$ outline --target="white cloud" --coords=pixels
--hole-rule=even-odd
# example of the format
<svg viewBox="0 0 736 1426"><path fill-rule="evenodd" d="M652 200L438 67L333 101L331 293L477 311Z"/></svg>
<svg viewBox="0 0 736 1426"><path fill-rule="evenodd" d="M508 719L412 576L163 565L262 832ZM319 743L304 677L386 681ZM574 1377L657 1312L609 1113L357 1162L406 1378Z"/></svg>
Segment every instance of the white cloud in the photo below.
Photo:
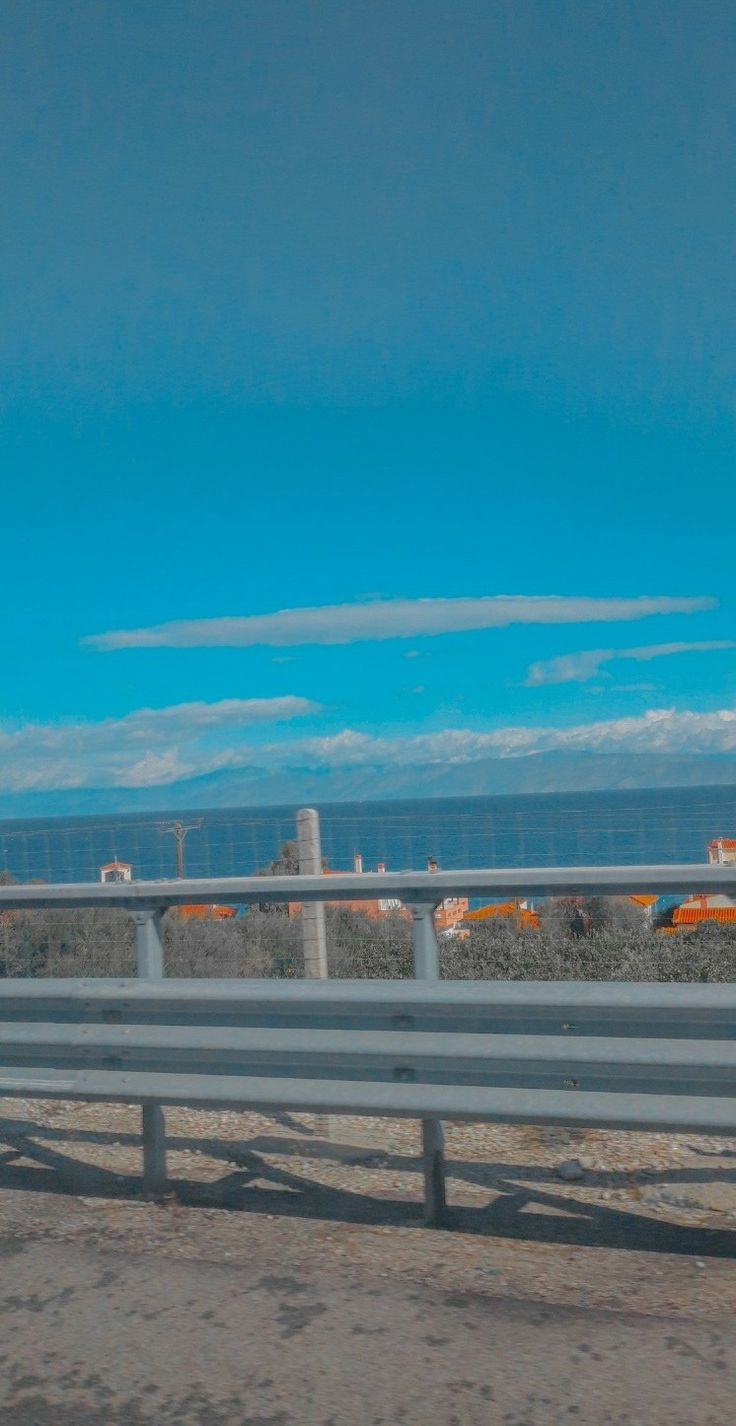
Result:
<svg viewBox="0 0 736 1426"><path fill-rule="evenodd" d="M729 753L736 750L736 709L723 709L708 713L669 709L652 709L639 716L559 727L513 725L485 732L468 729L448 729L425 734L382 738L347 729L333 736L300 740L280 749L272 746L263 751L280 766L303 765L347 766L469 763L484 757L505 758L551 751L639 753Z"/></svg>
<svg viewBox="0 0 736 1426"><path fill-rule="evenodd" d="M616 660L648 661L660 657L693 652L710 652L736 649L736 640L714 640L694 642L673 642L619 649L612 648L588 650L560 656L532 664L526 673L525 686L538 686L571 682L583 682L595 677L606 664Z"/></svg>
<svg viewBox="0 0 736 1426"><path fill-rule="evenodd" d="M12 730L0 730L0 791L13 792L34 789L170 786L182 779L229 769L250 768L255 772L427 765L471 764L481 759L528 756L550 751L619 753L724 754L736 751L736 707L707 713L669 708L654 709L635 717L587 722L561 728L518 724L485 731L462 728L384 737L347 728L335 734L267 743L248 741L247 729L259 718L289 718L317 711L317 706L295 697L269 700L228 700L214 704L186 704L164 709L143 709L119 719L51 725L31 724Z"/></svg>
<svg viewBox="0 0 736 1426"><path fill-rule="evenodd" d="M686 598L651 596L632 598L596 598L560 596L497 595L478 598L442 598L381 600L373 602L292 609L257 615L174 621L146 628L110 631L87 637L83 642L99 650L151 647L181 647L324 644L345 644L360 641L405 638L523 624L554 624L627 621L660 614L692 613L714 607L716 600L702 596Z"/></svg>
<svg viewBox="0 0 736 1426"><path fill-rule="evenodd" d="M192 763L183 761L177 752L173 751L146 752L144 756L129 766L120 768L118 772L116 785L123 787L138 787L163 785L182 780L196 771Z"/></svg>
<svg viewBox="0 0 736 1426"><path fill-rule="evenodd" d="M291 695L265 699L230 699L212 703L193 702L156 709L143 708L117 719L94 721L73 720L54 724L27 724L16 728L0 727L0 789L11 792L35 788L71 788L87 786L130 786L163 785L229 764L233 753L221 746L223 736L259 723L288 720L318 711L318 705Z"/></svg>

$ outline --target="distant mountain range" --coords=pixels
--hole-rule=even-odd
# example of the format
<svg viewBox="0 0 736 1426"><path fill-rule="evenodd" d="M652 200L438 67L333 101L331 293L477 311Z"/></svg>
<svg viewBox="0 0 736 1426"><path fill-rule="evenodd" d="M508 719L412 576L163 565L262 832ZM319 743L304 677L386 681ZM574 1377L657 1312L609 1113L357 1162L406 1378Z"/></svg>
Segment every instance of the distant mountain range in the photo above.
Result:
<svg viewBox="0 0 736 1426"><path fill-rule="evenodd" d="M501 758L489 758L469 763L404 767L370 766L335 768L314 766L269 773L257 768L229 770L171 784L132 789L110 788L30 792L0 795L0 818L89 815L143 811L281 805L429 797L566 792L721 785L736 785L736 758L728 756L646 754L548 753Z"/></svg>

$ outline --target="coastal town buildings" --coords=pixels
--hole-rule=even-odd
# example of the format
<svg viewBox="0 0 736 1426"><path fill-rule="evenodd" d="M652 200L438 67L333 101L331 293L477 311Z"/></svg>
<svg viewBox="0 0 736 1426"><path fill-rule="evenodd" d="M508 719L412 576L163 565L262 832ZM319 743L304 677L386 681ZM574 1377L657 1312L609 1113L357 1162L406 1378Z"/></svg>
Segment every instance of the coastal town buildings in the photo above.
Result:
<svg viewBox="0 0 736 1426"><path fill-rule="evenodd" d="M407 920L411 920L411 913L399 899L392 897L373 899L357 899L331 901L328 894L324 903L329 906L341 907L363 914L372 919L379 920L391 915L398 915ZM465 919L469 909L468 898L452 897L443 899L435 910L434 917L436 932L441 936L461 935L460 923ZM298 916L301 912L301 902L289 902L287 908L289 917ZM353 871L359 875L363 873L363 856L355 852ZM427 861L427 869L431 872L439 870L437 863L431 856ZM375 869L380 874L386 872L386 864L380 860ZM339 875L339 871L326 868L322 870L324 876Z"/></svg>
<svg viewBox="0 0 736 1426"><path fill-rule="evenodd" d="M214 919L221 920L233 918L237 913L234 907L223 905L195 904L187 904L172 907L169 914L179 919L187 920ZM116 859L99 867L100 881L105 884L130 883L133 879L133 869L132 864Z"/></svg>

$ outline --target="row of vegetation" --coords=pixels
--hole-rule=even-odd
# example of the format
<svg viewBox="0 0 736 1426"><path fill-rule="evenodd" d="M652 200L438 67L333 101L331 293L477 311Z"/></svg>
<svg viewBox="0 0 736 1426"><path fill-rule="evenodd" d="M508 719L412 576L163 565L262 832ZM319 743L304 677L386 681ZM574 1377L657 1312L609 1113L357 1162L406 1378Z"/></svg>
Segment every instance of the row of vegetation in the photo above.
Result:
<svg viewBox="0 0 736 1426"><path fill-rule="evenodd" d="M668 936L651 930L643 917L631 915L616 902L591 907L583 934L569 904L551 903L542 908L540 929L524 930L505 920L475 924L468 939L447 939L440 942L441 975L445 978L568 979L730 982L736 980L736 929L710 923L692 932ZM0 913L0 976L114 976L135 974L134 928L123 911L77 910ZM172 976L283 977L303 974L300 918L289 918L284 911L261 907L228 921L163 918L167 974ZM347 909L326 908L330 973L337 977L403 977L412 975L411 926L399 915L377 921Z"/></svg>

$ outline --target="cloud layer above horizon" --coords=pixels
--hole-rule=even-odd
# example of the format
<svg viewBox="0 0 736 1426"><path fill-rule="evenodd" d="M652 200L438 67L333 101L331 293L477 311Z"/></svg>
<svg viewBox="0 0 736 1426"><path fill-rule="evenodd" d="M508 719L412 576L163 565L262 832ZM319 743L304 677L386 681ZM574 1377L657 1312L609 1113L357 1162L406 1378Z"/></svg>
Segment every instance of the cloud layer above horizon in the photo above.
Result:
<svg viewBox="0 0 736 1426"><path fill-rule="evenodd" d="M142 708L121 717L95 721L78 719L51 724L30 723L17 727L0 727L0 791L55 790L88 787L134 787L170 784L220 766L222 739L240 735L253 724L290 720L320 711L319 705L291 694L284 697L191 702L156 709Z"/></svg>
<svg viewBox="0 0 736 1426"><path fill-rule="evenodd" d="M333 735L267 743L247 742L247 727L257 722L291 719L320 711L317 705L293 696L282 698L188 703L160 709L141 709L119 719L26 725L13 729L0 729L0 790L9 793L40 789L161 787L216 772L249 768L260 774L297 769L444 765L472 763L481 759L526 756L547 752L608 753L727 754L736 750L736 707L707 712L655 709L638 716L584 723L563 728L512 725L488 731L458 728L386 737L376 736L349 728Z"/></svg>
<svg viewBox="0 0 736 1426"><path fill-rule="evenodd" d="M286 647L305 644L338 645L361 641L428 636L521 624L562 624L629 621L656 615L695 613L715 608L717 601L709 596L680 597L644 596L633 598L599 598L560 596L493 595L476 598L433 598L378 600L370 602L288 609L265 614L173 621L144 628L111 631L87 636L82 643L101 651L153 647L247 647L261 644Z"/></svg>
<svg viewBox="0 0 736 1426"><path fill-rule="evenodd" d="M618 649L608 648L581 651L534 663L528 668L525 686L534 687L571 682L584 682L597 676L606 664L618 660L649 661L656 658L686 653L703 653L736 649L736 641L732 640L682 641Z"/></svg>

